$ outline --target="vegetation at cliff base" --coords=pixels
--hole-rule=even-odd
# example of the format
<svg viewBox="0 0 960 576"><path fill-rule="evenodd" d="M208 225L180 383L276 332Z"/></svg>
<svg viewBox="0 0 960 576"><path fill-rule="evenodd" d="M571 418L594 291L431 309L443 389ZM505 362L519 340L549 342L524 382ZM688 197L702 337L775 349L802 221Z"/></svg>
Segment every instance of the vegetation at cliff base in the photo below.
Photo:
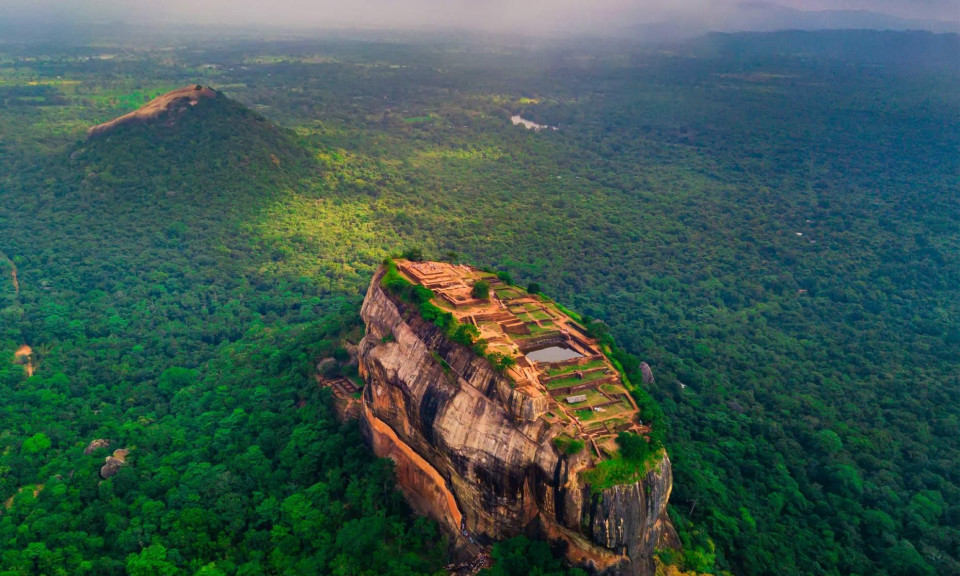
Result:
<svg viewBox="0 0 960 576"><path fill-rule="evenodd" d="M666 448L675 471L671 513L686 550L673 560L688 570L758 575L924 575L960 573L960 323L960 116L957 36L869 31L719 35L661 50L626 43L475 44L468 39L293 40L255 41L184 33L182 38L70 46L68 42L0 45L0 350L0 556L0 571L12 574L433 574L448 561L437 527L409 514L393 487L389 465L371 458L354 429L337 425L312 375L318 358L337 357L336 372L353 375L347 348L363 333L355 318L360 296L383 258L415 244L427 258L451 257L505 272L517 283L557 297L599 335L614 335L624 353L610 350ZM85 129L137 108L148 97L197 82L222 90L224 98L197 105L176 122L134 125L87 142ZM499 547L504 571L528 558L561 572L535 543L515 542ZM127 464L108 480L98 476L106 455L128 448ZM558 130L533 131L510 123L515 114ZM14 354L24 343L31 346L32 378ZM656 380L644 383L632 356L651 364ZM83 453L94 439L109 439L110 447Z"/></svg>
<svg viewBox="0 0 960 576"><path fill-rule="evenodd" d="M580 569L566 567L562 561L558 559L545 542L530 539L520 536L495 544L491 555L494 562L494 566L479 573L484 576L586 576L586 572Z"/></svg>

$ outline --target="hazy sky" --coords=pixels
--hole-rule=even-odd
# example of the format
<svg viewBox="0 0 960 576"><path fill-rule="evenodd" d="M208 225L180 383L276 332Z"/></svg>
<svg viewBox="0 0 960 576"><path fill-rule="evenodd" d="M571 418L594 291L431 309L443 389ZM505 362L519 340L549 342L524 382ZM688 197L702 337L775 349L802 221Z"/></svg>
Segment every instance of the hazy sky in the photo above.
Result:
<svg viewBox="0 0 960 576"><path fill-rule="evenodd" d="M513 30L556 30L601 29L605 26L624 27L634 23L674 20L709 26L728 20L731 9L743 0L0 0L0 19L6 14L89 21L120 20L131 22L191 23L236 25L255 24L317 27L410 28L459 27ZM960 20L960 0L780 0L779 4L810 10L835 9L858 9L873 10L910 18L931 18L952 21Z"/></svg>

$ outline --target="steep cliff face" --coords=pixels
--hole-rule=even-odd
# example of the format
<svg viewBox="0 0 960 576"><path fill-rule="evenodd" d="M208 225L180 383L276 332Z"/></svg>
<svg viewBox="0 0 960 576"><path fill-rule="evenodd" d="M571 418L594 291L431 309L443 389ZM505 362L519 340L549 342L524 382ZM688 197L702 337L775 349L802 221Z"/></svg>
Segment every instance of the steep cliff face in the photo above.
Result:
<svg viewBox="0 0 960 576"><path fill-rule="evenodd" d="M553 442L561 429L539 417L548 409L549 398L521 393L485 359L446 338L441 330L381 288L382 269L372 280L361 311L368 330L359 348L360 371L365 381L360 427L376 453L396 461L399 485L415 509L439 521L465 548L531 531L567 542L570 560L610 574L635 576L653 574L653 552L669 527L665 509L671 487L671 467L666 455L640 482L612 487L598 493L578 479L578 474L592 464L586 452L571 457L557 452Z"/></svg>

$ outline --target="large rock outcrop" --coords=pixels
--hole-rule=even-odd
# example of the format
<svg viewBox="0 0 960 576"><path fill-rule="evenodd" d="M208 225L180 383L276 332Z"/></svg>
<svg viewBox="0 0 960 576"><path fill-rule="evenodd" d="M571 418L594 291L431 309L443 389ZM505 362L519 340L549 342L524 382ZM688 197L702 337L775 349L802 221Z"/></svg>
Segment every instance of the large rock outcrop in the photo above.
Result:
<svg viewBox="0 0 960 576"><path fill-rule="evenodd" d="M84 451L84 455L89 455L98 449L103 448L108 448L110 444L109 440L103 439L95 439L88 444Z"/></svg>
<svg viewBox="0 0 960 576"><path fill-rule="evenodd" d="M184 112L190 107L195 106L203 99L213 99L217 97L217 92L210 88L197 85L178 89L157 97L138 109L134 111L99 125L92 127L88 130L88 138L100 136L107 134L119 127L128 124L146 122L166 116L171 121Z"/></svg>
<svg viewBox="0 0 960 576"><path fill-rule="evenodd" d="M553 442L561 430L540 417L548 408L549 398L521 393L471 349L448 340L437 326L422 319L412 308L381 289L382 268L374 277L361 310L368 329L358 351L360 372L365 381L360 426L376 454L395 460L399 485L414 508L440 522L455 538L460 549L473 553L478 545L528 532L568 543L567 556L573 562L610 575L648 576L654 573L653 554L663 535L671 530L665 510L672 484L671 467L666 455L638 482L595 491L577 476L592 465L586 450L572 457L559 453Z"/></svg>
<svg viewBox="0 0 960 576"><path fill-rule="evenodd" d="M116 449L112 455L105 458L105 464L101 467L100 476L104 479L108 479L116 474L123 467L127 465L126 458L129 454L129 449Z"/></svg>

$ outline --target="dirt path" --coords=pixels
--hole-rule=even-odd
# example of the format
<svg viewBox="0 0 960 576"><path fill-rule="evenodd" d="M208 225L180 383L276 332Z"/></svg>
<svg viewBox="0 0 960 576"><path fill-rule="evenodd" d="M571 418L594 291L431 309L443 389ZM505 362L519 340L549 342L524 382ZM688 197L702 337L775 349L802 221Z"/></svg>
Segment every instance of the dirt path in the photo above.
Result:
<svg viewBox="0 0 960 576"><path fill-rule="evenodd" d="M18 363L24 363L28 378L34 376L34 368L32 356L33 352L31 346L24 344L15 352L15 358ZM25 358L25 361L21 360Z"/></svg>
<svg viewBox="0 0 960 576"><path fill-rule="evenodd" d="M14 360L17 364L23 364L25 368L28 377L33 377L35 370L35 366L33 360L33 350L29 345L23 344L16 350ZM11 259L2 253L0 253L0 262L4 262L8 263L11 269L11 277L16 296L19 296L21 286L19 280L16 266Z"/></svg>
<svg viewBox="0 0 960 576"><path fill-rule="evenodd" d="M3 504L4 509L9 509L12 507L14 499L16 495L22 493L24 490L24 486L18 489L17 493L12 496L6 500ZM45 485L41 483L35 485L32 491L33 497L36 498L39 494L44 489Z"/></svg>
<svg viewBox="0 0 960 576"><path fill-rule="evenodd" d="M9 265L11 269L11 273L12 283L16 294L19 295L20 291L20 284L18 279L17 270L16 266L12 260L4 254L5 253L0 252L0 262L5 262Z"/></svg>

